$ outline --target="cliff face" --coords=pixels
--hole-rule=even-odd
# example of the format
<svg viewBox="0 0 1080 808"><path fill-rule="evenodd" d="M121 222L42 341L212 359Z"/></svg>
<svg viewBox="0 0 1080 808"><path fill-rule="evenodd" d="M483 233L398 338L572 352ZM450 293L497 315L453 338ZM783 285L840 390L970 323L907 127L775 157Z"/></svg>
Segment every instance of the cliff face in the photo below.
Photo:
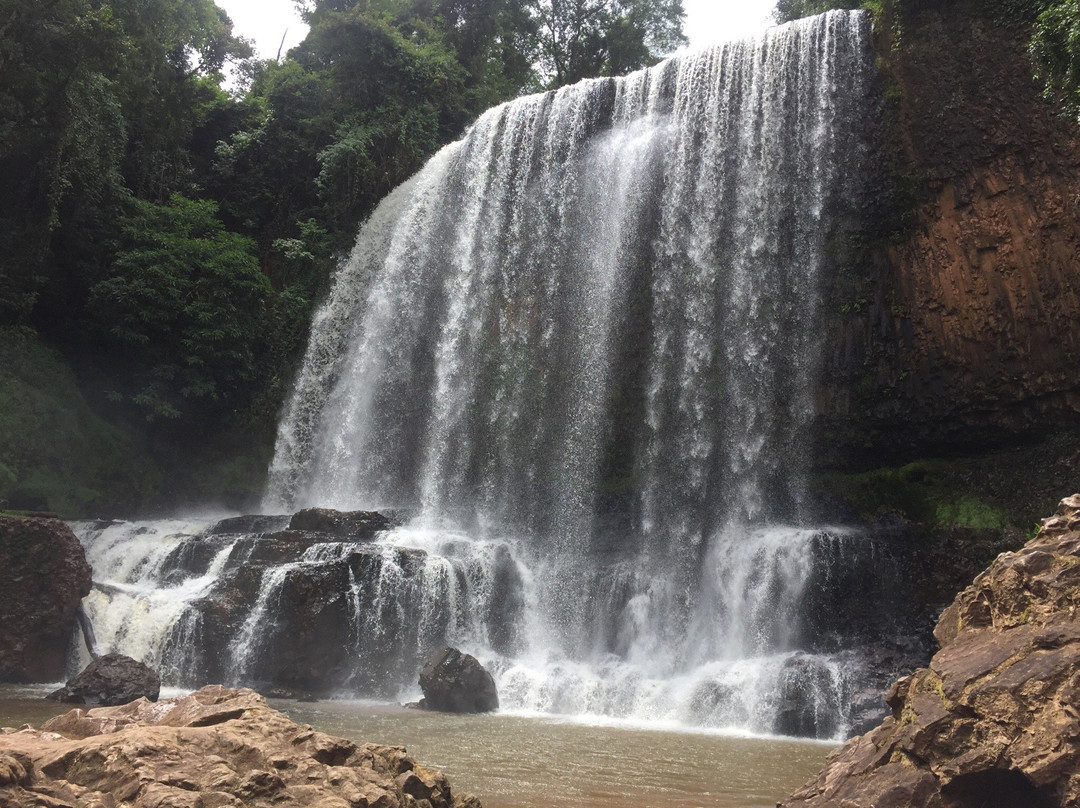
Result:
<svg viewBox="0 0 1080 808"><path fill-rule="evenodd" d="M83 597L89 593L91 586L91 570L79 541L68 526L58 519L0 517L0 682L54 681L62 678L72 634L76 627L76 612Z"/></svg>
<svg viewBox="0 0 1080 808"><path fill-rule="evenodd" d="M821 410L839 432L851 416L866 428L855 440L901 453L985 443L990 435L1007 436L1074 423L1080 408L1080 155L1077 130L1040 98L1023 32L1002 27L957 7L944 12L926 12L904 29L899 40L878 43L888 79L898 93L898 106L886 123L918 190L914 221L902 239L878 246L862 270L865 285L849 287L834 306L844 310L829 357ZM885 176L879 185L897 181Z"/></svg>

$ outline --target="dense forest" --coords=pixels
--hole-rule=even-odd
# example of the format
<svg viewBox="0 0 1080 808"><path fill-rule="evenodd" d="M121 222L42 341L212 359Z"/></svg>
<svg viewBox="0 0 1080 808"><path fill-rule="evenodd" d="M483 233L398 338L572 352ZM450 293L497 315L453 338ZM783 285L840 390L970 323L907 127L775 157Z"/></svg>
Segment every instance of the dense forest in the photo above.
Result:
<svg viewBox="0 0 1080 808"><path fill-rule="evenodd" d="M275 421L302 352L312 311L363 221L386 193L416 171L441 146L457 138L481 111L506 99L596 76L619 75L653 63L685 43L682 0L311 0L299 4L311 31L299 46L273 60L259 61L213 0L0 0L0 381L0 497L15 507L58 510L69 516L159 509L190 500L240 506L258 494L272 447ZM1065 115L1080 113L1080 4L1075 0L956 0L1030 32L1034 68ZM867 6L899 39L906 16L932 4L923 0L779 0L778 22L837 7Z"/></svg>
<svg viewBox="0 0 1080 808"><path fill-rule="evenodd" d="M268 461L276 416L306 337L311 310L362 222L379 200L485 109L508 98L590 77L628 73L683 45L681 0L316 0L302 5L311 33L285 57L259 62L212 0L4 0L0 5L0 166L5 178L0 210L0 497L16 505L81 513L220 496L233 504L256 492ZM230 90L222 86L229 71L239 79Z"/></svg>

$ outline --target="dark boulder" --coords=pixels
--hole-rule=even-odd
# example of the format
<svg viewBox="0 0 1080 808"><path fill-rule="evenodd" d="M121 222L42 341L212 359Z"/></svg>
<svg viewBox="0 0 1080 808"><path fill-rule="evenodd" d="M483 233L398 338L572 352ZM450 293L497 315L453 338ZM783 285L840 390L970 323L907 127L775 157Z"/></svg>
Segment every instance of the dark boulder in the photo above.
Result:
<svg viewBox="0 0 1080 808"><path fill-rule="evenodd" d="M220 520L205 533L210 536L244 534L257 534L272 533L285 529L289 521L289 516L267 515L244 515Z"/></svg>
<svg viewBox="0 0 1080 808"><path fill-rule="evenodd" d="M773 731L783 735L824 738L832 738L840 728L836 718L840 711L840 691L828 666L820 658L798 653L784 664L779 680L780 702Z"/></svg>
<svg viewBox="0 0 1080 808"><path fill-rule="evenodd" d="M424 695L421 705L426 709L448 712L463 713L491 712L498 709L499 701L494 679L476 658L450 647L444 647L429 658L420 675L419 683Z"/></svg>
<svg viewBox="0 0 1080 808"><path fill-rule="evenodd" d="M76 613L82 598L91 590L91 570L79 541L66 524L57 518L0 518L0 681L15 682L54 681L63 675L67 656L76 627Z"/></svg>
<svg viewBox="0 0 1080 808"><path fill-rule="evenodd" d="M395 525L394 521L384 513L362 511L344 512L330 509L312 508L299 511L291 519L287 529L325 534L339 538L357 541L368 541L374 539L376 535L389 529Z"/></svg>
<svg viewBox="0 0 1080 808"><path fill-rule="evenodd" d="M50 700L72 703L108 706L122 705L143 697L151 701L158 700L160 688L160 677L155 671L142 663L121 654L110 653L92 662L79 674L68 681L66 686L48 695Z"/></svg>

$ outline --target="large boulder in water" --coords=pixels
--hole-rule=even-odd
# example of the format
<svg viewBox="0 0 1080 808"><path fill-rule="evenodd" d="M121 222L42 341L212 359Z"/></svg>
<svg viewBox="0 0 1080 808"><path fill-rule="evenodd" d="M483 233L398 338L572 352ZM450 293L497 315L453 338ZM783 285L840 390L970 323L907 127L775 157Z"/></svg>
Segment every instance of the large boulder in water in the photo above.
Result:
<svg viewBox="0 0 1080 808"><path fill-rule="evenodd" d="M805 654L797 654L786 661L780 673L778 684L780 699L773 730L782 735L812 737L827 739L834 737L840 727L837 718L841 711L839 701L841 693L836 676L825 661L820 658Z"/></svg>
<svg viewBox="0 0 1080 808"><path fill-rule="evenodd" d="M111 653L94 660L80 673L68 681L65 687L50 694L48 698L57 701L84 704L111 706L126 704L141 698L157 701L160 690L160 677L154 670L142 663L122 654Z"/></svg>
<svg viewBox="0 0 1080 808"><path fill-rule="evenodd" d="M73 710L46 723L42 730L24 729L0 734L0 806L48 805L57 808L87 808L125 805L164 808L202 808L294 806L298 808L345 808L351 806L391 808L481 808L477 798L452 793L450 784L442 773L415 762L402 748L353 743L294 723L252 691L210 686L183 697L152 704L141 700L124 706Z"/></svg>
<svg viewBox="0 0 1080 808"><path fill-rule="evenodd" d="M822 808L845 805L890 808L964 808L988 804L1000 808L1080 805L1080 609L1080 494L1061 501L1057 515L1044 521L1041 532L1018 552L1002 554L942 613L934 633L941 647L927 667L895 682L886 699L893 712L876 729L847 743L830 758L821 774L782 804L788 808Z"/></svg>
<svg viewBox="0 0 1080 808"><path fill-rule="evenodd" d="M22 518L0 517L0 681L13 682L54 681L62 677L76 622L76 614L81 600L91 590L91 570L78 539L65 523L55 518Z"/></svg>
<svg viewBox="0 0 1080 808"><path fill-rule="evenodd" d="M476 658L451 647L445 647L431 655L421 672L419 682L424 695L421 705L426 709L458 713L474 713L495 711L499 705L497 690L492 676L479 662Z"/></svg>

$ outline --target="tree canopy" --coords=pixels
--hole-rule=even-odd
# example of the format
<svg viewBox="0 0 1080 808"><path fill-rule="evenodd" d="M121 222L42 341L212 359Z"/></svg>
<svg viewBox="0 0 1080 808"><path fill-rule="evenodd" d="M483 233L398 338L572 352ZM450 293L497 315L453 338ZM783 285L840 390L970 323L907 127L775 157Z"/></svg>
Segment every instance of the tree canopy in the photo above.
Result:
<svg viewBox="0 0 1080 808"><path fill-rule="evenodd" d="M114 417L179 441L198 431L209 441L227 434L268 451L277 414L305 340L311 310L362 221L383 197L487 108L514 96L591 76L616 75L653 63L683 42L681 0L302 0L299 4L311 31L283 60L256 61L222 9L209 0L0 0L0 303L0 333L36 333L61 352L87 386L89 404ZM225 89L222 75L231 65L247 77L241 86Z"/></svg>

